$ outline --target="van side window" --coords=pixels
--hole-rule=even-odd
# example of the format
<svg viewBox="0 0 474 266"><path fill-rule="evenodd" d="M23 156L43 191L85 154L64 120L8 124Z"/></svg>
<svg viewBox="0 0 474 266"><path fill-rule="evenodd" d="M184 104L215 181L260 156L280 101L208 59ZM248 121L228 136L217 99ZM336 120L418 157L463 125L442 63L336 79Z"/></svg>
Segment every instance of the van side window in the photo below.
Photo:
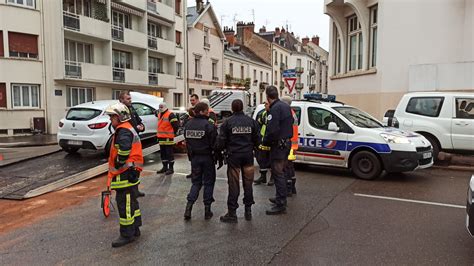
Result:
<svg viewBox="0 0 474 266"><path fill-rule="evenodd" d="M298 125L300 125L301 117L301 108L299 107L293 107L292 105L291 109L292 108L296 115L298 119Z"/></svg>
<svg viewBox="0 0 474 266"><path fill-rule="evenodd" d="M466 98L456 98L456 118L467 119L474 119L474 99Z"/></svg>
<svg viewBox="0 0 474 266"><path fill-rule="evenodd" d="M409 100L406 110L407 113L431 117L438 117L440 113L444 101L444 97L414 97Z"/></svg>
<svg viewBox="0 0 474 266"><path fill-rule="evenodd" d="M347 133L353 133L352 129L346 124L338 117L331 112L327 110L319 108L313 107L309 107L308 110L308 119L311 126L320 130L328 130L329 123L331 122L335 122L338 127L340 127L341 131Z"/></svg>

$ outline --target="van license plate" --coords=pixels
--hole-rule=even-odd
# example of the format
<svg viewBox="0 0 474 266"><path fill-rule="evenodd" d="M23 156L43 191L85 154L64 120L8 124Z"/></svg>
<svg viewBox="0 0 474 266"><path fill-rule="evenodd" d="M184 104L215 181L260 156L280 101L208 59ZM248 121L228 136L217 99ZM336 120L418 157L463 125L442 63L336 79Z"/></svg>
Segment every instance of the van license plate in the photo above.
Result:
<svg viewBox="0 0 474 266"><path fill-rule="evenodd" d="M69 139L68 144L71 145L78 146L82 146L82 141L70 140Z"/></svg>
<svg viewBox="0 0 474 266"><path fill-rule="evenodd" d="M423 159L427 159L432 157L432 153L430 152L426 152L428 153L423 153Z"/></svg>

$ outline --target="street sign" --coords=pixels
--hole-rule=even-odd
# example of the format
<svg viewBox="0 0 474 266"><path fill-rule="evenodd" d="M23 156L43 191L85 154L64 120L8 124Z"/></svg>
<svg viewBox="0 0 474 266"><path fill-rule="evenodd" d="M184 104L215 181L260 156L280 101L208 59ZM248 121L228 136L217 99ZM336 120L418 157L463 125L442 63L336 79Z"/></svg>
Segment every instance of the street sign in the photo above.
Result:
<svg viewBox="0 0 474 266"><path fill-rule="evenodd" d="M287 89L288 87L290 94L295 86L297 79L298 78L284 78L284 79L285 82Z"/></svg>
<svg viewBox="0 0 474 266"><path fill-rule="evenodd" d="M296 70L294 69L286 69L288 70L284 70L282 74L283 78L295 78L296 76Z"/></svg>

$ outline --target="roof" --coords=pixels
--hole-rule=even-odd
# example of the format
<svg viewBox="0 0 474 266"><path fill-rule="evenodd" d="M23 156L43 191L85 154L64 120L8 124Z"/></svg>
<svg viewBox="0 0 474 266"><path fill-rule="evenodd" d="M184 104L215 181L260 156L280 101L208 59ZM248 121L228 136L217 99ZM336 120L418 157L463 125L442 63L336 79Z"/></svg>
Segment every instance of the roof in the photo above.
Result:
<svg viewBox="0 0 474 266"><path fill-rule="evenodd" d="M186 18L188 27L194 27L196 24L205 13L208 11L214 22L214 26L215 26L221 38L225 38L225 37L218 19L210 3L206 3L204 7L203 11L200 13L197 12L197 10L196 6L188 7L187 9L187 13Z"/></svg>
<svg viewBox="0 0 474 266"><path fill-rule="evenodd" d="M271 68L271 65L267 64L264 60L257 55L251 50L247 47L242 45L237 45L239 46L228 47L224 52L225 55L233 56L241 59L256 62L256 63L263 64Z"/></svg>

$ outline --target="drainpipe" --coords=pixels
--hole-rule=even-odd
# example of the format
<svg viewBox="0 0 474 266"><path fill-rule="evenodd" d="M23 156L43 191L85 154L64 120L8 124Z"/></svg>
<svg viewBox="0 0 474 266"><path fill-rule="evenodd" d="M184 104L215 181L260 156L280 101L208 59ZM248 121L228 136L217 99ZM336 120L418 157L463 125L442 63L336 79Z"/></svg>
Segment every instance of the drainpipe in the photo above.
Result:
<svg viewBox="0 0 474 266"><path fill-rule="evenodd" d="M47 80L46 55L45 40L44 42L45 36L45 30L44 11L45 13L44 5L44 1L45 0L41 1L41 34L41 50L43 58L42 66L43 70L43 76L42 74L43 81L44 87L43 85L44 104L45 130L44 134L45 133L49 133L49 126L48 128L49 119L48 100L48 94L46 91L47 87ZM61 14L61 19L62 17L62 11ZM54 91L54 86L53 89Z"/></svg>

